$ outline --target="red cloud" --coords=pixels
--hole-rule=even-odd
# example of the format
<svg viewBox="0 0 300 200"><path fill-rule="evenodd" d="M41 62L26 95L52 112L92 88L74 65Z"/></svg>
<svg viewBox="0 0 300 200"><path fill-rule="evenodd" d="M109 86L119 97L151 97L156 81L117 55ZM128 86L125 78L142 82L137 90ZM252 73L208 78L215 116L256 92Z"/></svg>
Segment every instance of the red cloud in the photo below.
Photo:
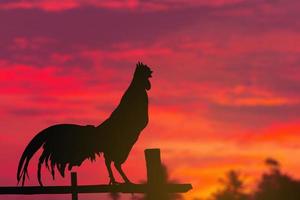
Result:
<svg viewBox="0 0 300 200"><path fill-rule="evenodd" d="M279 124L275 124L271 126L266 128L262 133L253 138L255 142L275 143L279 145L294 147L292 146L296 147L294 148L300 147L300 144L298 144L298 141L300 141L300 121L295 121L297 122L283 123Z"/></svg>
<svg viewBox="0 0 300 200"><path fill-rule="evenodd" d="M30 66L22 65L18 65L10 64L10 67L3 67L1 71L0 82L5 83L0 86L0 91L7 94L10 93L18 94L23 93L34 93L38 92L42 93L47 94L54 92L57 94L61 93L65 93L67 91L75 91L81 88L80 83L76 82L74 77L66 75L61 75L63 76L58 75L60 70L58 67L50 67L38 68Z"/></svg>

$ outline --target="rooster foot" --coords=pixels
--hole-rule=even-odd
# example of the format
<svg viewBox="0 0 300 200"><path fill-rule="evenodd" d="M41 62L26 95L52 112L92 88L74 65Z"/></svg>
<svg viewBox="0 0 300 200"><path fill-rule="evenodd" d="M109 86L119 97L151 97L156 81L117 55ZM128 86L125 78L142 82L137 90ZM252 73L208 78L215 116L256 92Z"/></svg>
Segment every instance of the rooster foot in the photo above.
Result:
<svg viewBox="0 0 300 200"><path fill-rule="evenodd" d="M128 180L123 183L129 185L135 184L134 183Z"/></svg>
<svg viewBox="0 0 300 200"><path fill-rule="evenodd" d="M114 180L110 180L109 183L109 185L118 185L123 184Z"/></svg>

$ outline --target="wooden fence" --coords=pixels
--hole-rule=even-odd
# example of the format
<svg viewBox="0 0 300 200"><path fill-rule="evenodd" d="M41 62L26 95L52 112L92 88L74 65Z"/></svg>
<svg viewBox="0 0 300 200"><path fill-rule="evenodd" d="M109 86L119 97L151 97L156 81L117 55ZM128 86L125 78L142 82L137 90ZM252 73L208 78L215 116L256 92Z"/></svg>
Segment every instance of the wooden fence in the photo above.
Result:
<svg viewBox="0 0 300 200"><path fill-rule="evenodd" d="M145 149L145 155L147 171L147 184L131 184L109 185L77 185L77 176L76 172L71 172L71 186L43 186L45 187L37 186L11 187L0 187L0 194L4 195L12 194L23 195L46 194L72 194L72 200L78 200L78 193L142 193L147 194L150 198L148 199L158 199L158 197L163 196L169 193L184 193L192 189L192 184L176 184L166 183L164 179L164 173L161 162L160 153L160 149Z"/></svg>

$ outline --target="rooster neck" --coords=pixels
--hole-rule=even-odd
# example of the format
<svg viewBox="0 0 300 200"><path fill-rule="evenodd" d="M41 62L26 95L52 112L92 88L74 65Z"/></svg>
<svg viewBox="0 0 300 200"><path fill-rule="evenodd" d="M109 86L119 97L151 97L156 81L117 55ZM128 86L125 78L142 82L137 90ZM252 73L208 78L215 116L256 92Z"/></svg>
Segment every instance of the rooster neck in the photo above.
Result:
<svg viewBox="0 0 300 200"><path fill-rule="evenodd" d="M131 115L137 114L137 112L141 114L144 113L144 114L148 114L148 96L146 91L145 90L138 87L132 87L130 86L123 95L119 105L116 110L119 109L124 111L125 112L129 112L126 114Z"/></svg>
<svg viewBox="0 0 300 200"><path fill-rule="evenodd" d="M135 75L132 80L130 84L128 89L131 88L133 88L139 90L147 90L145 89L149 90L146 88L150 86L151 88L151 84L149 78L147 78Z"/></svg>
<svg viewBox="0 0 300 200"><path fill-rule="evenodd" d="M141 131L147 125L148 121L148 98L147 91L141 87L133 80L132 82L122 97L120 103L111 115L109 120L115 121L115 120L127 127L127 128L131 129L136 129L136 131Z"/></svg>

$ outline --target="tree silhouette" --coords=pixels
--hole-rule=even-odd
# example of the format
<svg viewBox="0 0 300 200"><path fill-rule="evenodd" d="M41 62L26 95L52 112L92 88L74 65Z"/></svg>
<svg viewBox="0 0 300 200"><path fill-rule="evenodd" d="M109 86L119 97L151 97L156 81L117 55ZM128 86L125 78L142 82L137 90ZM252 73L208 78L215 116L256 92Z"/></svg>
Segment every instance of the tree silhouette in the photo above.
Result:
<svg viewBox="0 0 300 200"><path fill-rule="evenodd" d="M256 190L248 194L244 193L244 184L239 175L236 171L232 170L227 173L225 179L221 179L221 183L223 184L224 188L215 192L209 200L300 200L300 181L286 174L281 171L281 165L276 159L270 158L265 159L265 164L268 168L268 171L262 175L260 180L257 185Z"/></svg>
<svg viewBox="0 0 300 200"><path fill-rule="evenodd" d="M300 198L300 183L299 181L294 179L288 175L281 172L280 166L279 162L274 159L269 158L265 160L265 164L270 168L269 172L263 174L261 180L258 185L257 191L255 192L253 196L254 200L299 200Z"/></svg>
<svg viewBox="0 0 300 200"><path fill-rule="evenodd" d="M237 172L233 170L231 170L226 174L226 178L225 179L221 179L220 181L224 186L224 188L214 193L212 199L215 200L246 200L248 199L248 195L244 193L244 184L240 177L240 174Z"/></svg>
<svg viewBox="0 0 300 200"><path fill-rule="evenodd" d="M121 196L119 193L110 193L109 195L112 200L120 200Z"/></svg>
<svg viewBox="0 0 300 200"><path fill-rule="evenodd" d="M147 193L141 198L138 200L181 200L183 199L182 195L178 194L169 194L162 190L164 189L162 188L161 187L162 191L157 193L158 194L148 193ZM172 180L169 179L169 176L168 171L165 165L162 164L162 176L163 184L172 183L176 183L176 181Z"/></svg>

